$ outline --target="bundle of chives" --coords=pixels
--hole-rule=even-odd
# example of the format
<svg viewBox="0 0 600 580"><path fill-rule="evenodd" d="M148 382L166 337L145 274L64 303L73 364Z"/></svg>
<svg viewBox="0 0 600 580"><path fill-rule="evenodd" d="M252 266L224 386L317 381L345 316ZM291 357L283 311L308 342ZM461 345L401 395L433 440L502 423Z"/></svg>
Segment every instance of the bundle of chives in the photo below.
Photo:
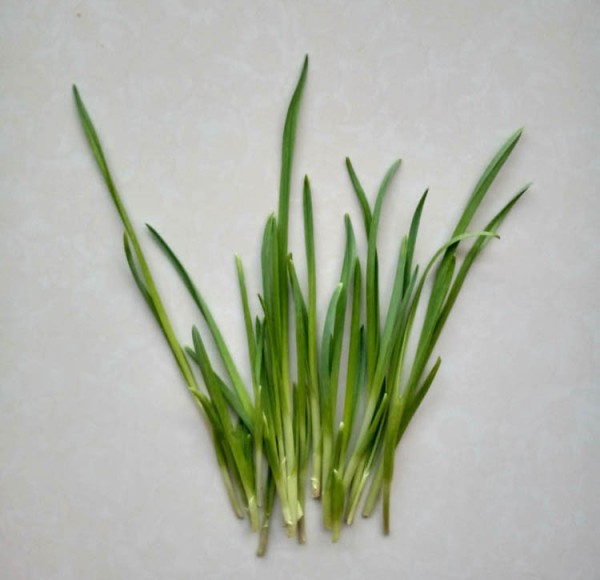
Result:
<svg viewBox="0 0 600 580"><path fill-rule="evenodd" d="M473 263L529 186L523 187L481 231L467 232L468 226L491 185L521 136L521 129L512 135L491 161L473 191L450 239L435 253L421 273L413 258L427 190L414 211L408 234L402 237L389 305L384 314L380 305L377 236L384 198L400 165L399 159L386 171L372 208L350 160L346 159L348 174L361 209L367 241L365 266L361 266L351 219L345 215L346 241L340 279L330 298L321 333L317 322L317 291L312 196L308 176L304 179L303 210L308 289L306 298L288 250L289 203L296 127L309 61L305 59L284 125L278 212L267 219L261 246L262 293L258 295L262 311L253 319L242 262L236 255L236 267L246 333L252 386L248 389L208 306L183 264L161 235L149 224L148 230L177 272L204 320L228 376L220 376L208 354L200 331L193 325L190 347L183 347L176 336L135 231L113 179L95 129L76 87L73 91L79 117L88 142L122 222L125 255L135 283L163 333L191 395L209 423L217 461L232 508L240 519L247 515L252 529L259 532L258 555L265 553L275 497L279 499L283 521L289 536L305 542L304 512L309 463L312 496L322 500L324 526L331 529L334 542L339 538L344 520L351 525L365 490L370 485L362 513L369 516L383 491L384 533L390 533L390 485L393 474L395 448L434 380L441 363L440 358L427 370L435 345ZM432 274L432 285L412 362L406 360L406 353L425 284ZM349 334L343 409L336 408L345 332ZM458 267L457 248L467 237L475 241ZM290 318L295 332L295 352L290 351ZM297 376L290 376L291 356L295 356ZM207 390L202 392L192 362Z"/></svg>

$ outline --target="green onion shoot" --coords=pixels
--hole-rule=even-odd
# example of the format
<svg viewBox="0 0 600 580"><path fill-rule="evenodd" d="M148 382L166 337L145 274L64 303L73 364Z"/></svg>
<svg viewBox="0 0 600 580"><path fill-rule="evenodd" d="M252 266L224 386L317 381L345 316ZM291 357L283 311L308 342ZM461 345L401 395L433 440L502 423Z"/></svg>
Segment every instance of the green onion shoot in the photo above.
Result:
<svg viewBox="0 0 600 580"><path fill-rule="evenodd" d="M236 255L235 264L247 345L246 374L235 360L198 283L155 227L147 225L147 236L159 247L188 292L208 330L204 335L194 323L187 338L177 337L147 261L142 244L108 166L98 135L77 88L73 87L76 108L87 141L122 223L125 257L135 283L163 335L194 402L206 419L227 496L236 517L248 519L250 528L258 534L258 556L266 552L273 517L280 521L291 538L306 542L306 496L321 502L323 525L337 542L345 525L352 525L358 512L370 517L379 501L383 502L383 534L389 534L392 521L390 512L396 448L435 379L442 361L435 353L436 344L474 262L489 243L497 238L500 225L530 186L523 186L480 231L468 229L489 189L522 135L521 129L512 134L488 164L447 240L422 268L414 260L428 191L424 192L413 211L409 229L401 236L389 303L380 301L378 241L380 218L391 185L401 170L400 159L390 164L371 204L350 159L345 160L352 192L358 200L367 246L359 249L350 216L344 215L345 245L338 283L328 291L328 304L324 320L317 317L318 292L327 291L317 282L313 198L309 178L305 176L302 187L305 280L300 280L288 244L289 214L296 133L309 64L306 56L288 108L283 131L278 209L266 219L260 251L262 288L249 291L242 260ZM219 362L207 354L207 340L215 346ZM257 295L260 308L252 312L250 295ZM425 314L421 323L416 324L418 310ZM467 251L459 252L459 246L469 245Z"/></svg>

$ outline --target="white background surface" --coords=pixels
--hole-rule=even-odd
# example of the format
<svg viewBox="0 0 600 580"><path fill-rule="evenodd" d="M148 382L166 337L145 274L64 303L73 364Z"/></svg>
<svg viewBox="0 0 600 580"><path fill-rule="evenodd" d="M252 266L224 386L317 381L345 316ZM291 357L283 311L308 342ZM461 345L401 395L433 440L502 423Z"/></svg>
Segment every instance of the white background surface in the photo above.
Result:
<svg viewBox="0 0 600 580"><path fill-rule="evenodd" d="M598 357L598 298L600 15L598 2L321 2L22 2L4 0L0 7L0 253L0 576L5 579L300 578L595 579L600 575L600 404ZM342 212L349 211L360 233L359 213L342 162L350 154L371 196L389 163L400 155L405 161L386 206L380 241L383 280L389 281L395 250L421 191L430 186L418 257L422 262L449 234L469 192L489 158L512 131L525 124L524 136L480 211L480 226L527 180L536 184L502 227L502 240L491 244L466 285L437 349L444 360L435 385L399 448L393 490L391 537L383 539L379 511L372 520L358 520L335 547L320 527L316 505L308 511L308 545L299 548L275 525L267 559L254 558L255 537L230 513L207 434L152 319L131 280L122 254L120 225L78 126L69 87L77 81L98 128L127 204L140 228L145 220L159 227L194 273L246 373L243 331L232 258L236 251L245 259L253 292L258 290L258 246L266 215L276 207L280 137L287 103L306 52L312 57L300 120L292 209L292 246L304 277L299 197L302 174L309 172L314 186L321 308L334 284L343 240ZM183 341L197 318L170 270L143 236Z"/></svg>

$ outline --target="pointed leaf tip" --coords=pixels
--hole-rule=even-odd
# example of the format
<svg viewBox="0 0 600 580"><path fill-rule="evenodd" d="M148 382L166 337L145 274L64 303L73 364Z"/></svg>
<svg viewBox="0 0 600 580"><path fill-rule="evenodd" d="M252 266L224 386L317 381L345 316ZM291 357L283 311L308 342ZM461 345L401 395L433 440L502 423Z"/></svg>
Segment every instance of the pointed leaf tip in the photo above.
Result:
<svg viewBox="0 0 600 580"><path fill-rule="evenodd" d="M524 127L520 127L514 132L511 138L511 140L515 143L520 139L523 133L524 129Z"/></svg>
<svg viewBox="0 0 600 580"><path fill-rule="evenodd" d="M74 83L72 86L72 91L77 107L79 108L83 107L83 103L78 89L76 85Z"/></svg>

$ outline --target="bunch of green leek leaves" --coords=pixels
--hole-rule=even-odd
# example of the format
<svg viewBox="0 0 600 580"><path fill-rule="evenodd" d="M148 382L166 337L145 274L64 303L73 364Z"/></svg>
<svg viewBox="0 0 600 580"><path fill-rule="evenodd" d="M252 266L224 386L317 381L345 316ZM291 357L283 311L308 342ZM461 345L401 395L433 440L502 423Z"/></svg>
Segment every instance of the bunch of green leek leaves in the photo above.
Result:
<svg viewBox="0 0 600 580"><path fill-rule="evenodd" d="M352 221L345 215L346 242L339 283L330 297L324 322L317 321L317 288L311 187L307 177L303 185L303 215L307 274L307 287L300 282L288 246L289 206L296 128L308 65L307 57L288 109L283 136L278 212L267 219L261 247L262 285L259 314L252 315L242 262L236 257L237 277L247 338L251 384L247 385L202 294L173 250L152 226L147 226L151 236L174 267L206 323L227 375L219 375L196 325L191 330L191 346L184 347L176 335L136 233L108 167L98 135L76 87L73 88L77 110L86 137L124 227L124 251L134 281L162 331L195 403L209 423L217 461L231 505L238 518L248 517L252 529L259 532L258 555L265 553L275 498L279 500L283 522L289 536L305 542L304 512L309 475L312 496L322 500L324 526L332 530L333 541L339 538L343 521L351 525L365 491L362 514L369 517L382 495L384 533L390 533L390 491L396 447L435 378L442 360L429 364L435 345L474 261L496 233L501 223L529 186L523 187L481 231L467 232L476 211L520 137L521 129L510 137L485 169L448 241L432 257L422 270L414 263L415 247L427 191L421 196L408 231L401 239L389 305L380 304L377 241L379 223L385 196L401 162L394 162L383 178L372 207L349 159L346 164L352 186L359 202L367 239L366 262L358 255ZM412 337L416 314L427 281L431 286L419 333ZM348 348L342 409L337 408L343 345ZM460 261L457 248L468 237L474 242ZM413 357L406 359L409 339L417 345ZM296 377L291 376L291 367L297 368Z"/></svg>

